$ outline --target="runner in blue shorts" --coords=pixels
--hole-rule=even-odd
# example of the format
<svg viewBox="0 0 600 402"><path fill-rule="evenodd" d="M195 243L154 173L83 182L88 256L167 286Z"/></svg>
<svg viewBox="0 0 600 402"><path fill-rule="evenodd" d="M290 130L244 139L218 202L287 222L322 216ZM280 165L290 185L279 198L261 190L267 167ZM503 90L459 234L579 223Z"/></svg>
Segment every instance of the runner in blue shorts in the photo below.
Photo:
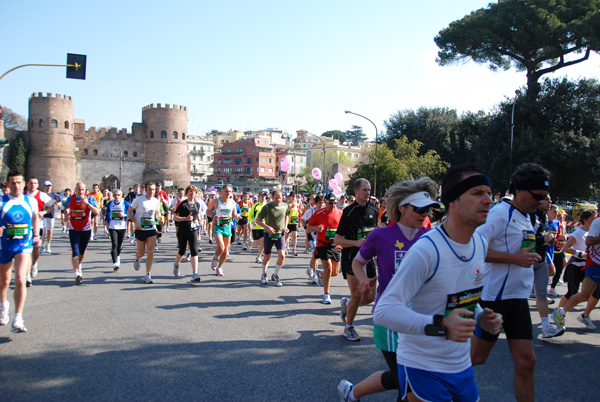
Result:
<svg viewBox="0 0 600 402"><path fill-rule="evenodd" d="M0 206L0 319L0 325L7 325L9 321L9 304L7 297L13 263L15 272L14 289L15 313L12 325L11 331L17 333L27 332L22 315L26 298L26 281L27 269L31 266L33 245L40 245L41 241L38 234L40 221L37 211L37 203L34 199L23 194L25 183L24 175L18 171L14 170L9 172L7 179L10 194L2 195Z"/></svg>
<svg viewBox="0 0 600 402"><path fill-rule="evenodd" d="M397 356L399 388L403 397L411 401L448 401L475 402L479 400L470 358L470 342L477 323L491 333L498 333L502 325L502 316L489 309L481 309L479 301L483 287L483 277L481 271L487 251L487 241L474 230L485 222L492 201L490 180L475 167L452 166L442 182L442 200L446 207L447 218L443 224L423 235L405 254L400 268L393 277L375 307L374 316L375 323L398 333Z"/></svg>

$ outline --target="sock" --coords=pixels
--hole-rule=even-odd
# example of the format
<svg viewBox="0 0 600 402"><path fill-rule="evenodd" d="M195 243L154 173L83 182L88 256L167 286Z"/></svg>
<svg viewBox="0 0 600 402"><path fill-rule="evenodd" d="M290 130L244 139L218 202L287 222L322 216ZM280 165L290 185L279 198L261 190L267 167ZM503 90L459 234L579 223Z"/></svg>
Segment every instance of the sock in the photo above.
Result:
<svg viewBox="0 0 600 402"><path fill-rule="evenodd" d="M6 300L4 303L0 303L0 307L4 309L5 308L6 308L8 303L7 302Z"/></svg>
<svg viewBox="0 0 600 402"><path fill-rule="evenodd" d="M559 311L561 315L566 316L567 312L564 310L565 309L561 307Z"/></svg>
<svg viewBox="0 0 600 402"><path fill-rule="evenodd" d="M276 263L274 270L274 274L277 275L278 275L279 272L282 267L281 265L277 265Z"/></svg>
<svg viewBox="0 0 600 402"><path fill-rule="evenodd" d="M352 325L354 324L346 324L345 327L346 329L354 326Z"/></svg>
<svg viewBox="0 0 600 402"><path fill-rule="evenodd" d="M355 398L353 390L354 387L353 386L349 394L348 395L349 399L354 402L356 402L359 400Z"/></svg>
<svg viewBox="0 0 600 402"><path fill-rule="evenodd" d="M545 329L550 325L548 317L543 317L541 318L542 328Z"/></svg>
<svg viewBox="0 0 600 402"><path fill-rule="evenodd" d="M268 264L266 264L262 266L263 270L263 274L267 274L268 266Z"/></svg>
<svg viewBox="0 0 600 402"><path fill-rule="evenodd" d="M22 320L22 313L15 313L13 322L18 320Z"/></svg>

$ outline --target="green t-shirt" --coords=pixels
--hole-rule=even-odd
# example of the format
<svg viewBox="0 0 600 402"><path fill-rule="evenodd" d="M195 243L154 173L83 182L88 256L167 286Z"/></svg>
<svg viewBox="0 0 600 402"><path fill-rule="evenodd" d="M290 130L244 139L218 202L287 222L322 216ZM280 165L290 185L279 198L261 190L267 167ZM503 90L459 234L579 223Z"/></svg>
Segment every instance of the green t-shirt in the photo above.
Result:
<svg viewBox="0 0 600 402"><path fill-rule="evenodd" d="M286 218L288 208L288 204L282 202L277 206L272 202L265 204L257 217L263 219L266 224L271 227L277 232L283 232L285 228Z"/></svg>

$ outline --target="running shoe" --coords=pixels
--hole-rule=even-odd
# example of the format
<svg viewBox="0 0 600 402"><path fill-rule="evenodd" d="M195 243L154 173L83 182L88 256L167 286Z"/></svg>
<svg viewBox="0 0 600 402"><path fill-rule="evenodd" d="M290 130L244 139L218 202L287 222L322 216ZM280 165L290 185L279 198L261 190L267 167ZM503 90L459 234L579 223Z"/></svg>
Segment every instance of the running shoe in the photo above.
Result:
<svg viewBox="0 0 600 402"><path fill-rule="evenodd" d="M271 279L271 281L275 282L275 284L277 287L281 287L282 285L282 284L277 274L272 274Z"/></svg>
<svg viewBox="0 0 600 402"><path fill-rule="evenodd" d="M170 231L168 227L166 229L166 233L170 233Z"/></svg>
<svg viewBox="0 0 600 402"><path fill-rule="evenodd" d="M213 271L217 269L218 264L219 260L213 257L212 263L211 264L211 268Z"/></svg>
<svg viewBox="0 0 600 402"><path fill-rule="evenodd" d="M236 245L241 245L242 243L242 242L241 238L238 238L236 243L238 244Z"/></svg>
<svg viewBox="0 0 600 402"><path fill-rule="evenodd" d="M95 233L93 236L93 240L96 241L97 240L97 236Z"/></svg>
<svg viewBox="0 0 600 402"><path fill-rule="evenodd" d="M113 266L113 271L118 271L120 268L120 266L116 263L114 263Z"/></svg>
<svg viewBox="0 0 600 402"><path fill-rule="evenodd" d="M331 298L329 293L325 293L323 296L323 301L322 299L323 304L331 304Z"/></svg>
<svg viewBox="0 0 600 402"><path fill-rule="evenodd" d="M261 276L261 284L268 284L267 274L265 273L264 272Z"/></svg>
<svg viewBox="0 0 600 402"><path fill-rule="evenodd" d="M46 253L51 254L51 246L49 243L46 248Z"/></svg>
<svg viewBox="0 0 600 402"><path fill-rule="evenodd" d="M223 269L221 268L217 268L216 271L217 276L223 277L224 275Z"/></svg>
<svg viewBox="0 0 600 402"><path fill-rule="evenodd" d="M306 248L305 251L306 254L309 254L310 252L308 248Z"/></svg>
<svg viewBox="0 0 600 402"><path fill-rule="evenodd" d="M155 245L154 251L158 251L158 247L156 246Z"/></svg>
<svg viewBox="0 0 600 402"><path fill-rule="evenodd" d="M131 236L130 241L131 244L134 244L135 242L135 236Z"/></svg>
<svg viewBox="0 0 600 402"><path fill-rule="evenodd" d="M347 303L348 303L350 299L345 297L342 297L340 301L341 307L341 309L340 318L342 322L346 323L347 309Z"/></svg>
<svg viewBox="0 0 600 402"><path fill-rule="evenodd" d="M31 287L32 285L32 279L31 275L27 275L26 278L26 287Z"/></svg>
<svg viewBox="0 0 600 402"><path fill-rule="evenodd" d="M594 330L596 329L596 327L593 323L590 317L584 317L583 313L577 317L577 320L585 325L587 329Z"/></svg>
<svg viewBox="0 0 600 402"><path fill-rule="evenodd" d="M245 251L247 251L247 245L245 244L242 245L242 250Z"/></svg>
<svg viewBox="0 0 600 402"><path fill-rule="evenodd" d="M21 319L17 319L13 320L11 331L14 333L23 333L28 331L24 325L24 322L22 318Z"/></svg>
<svg viewBox="0 0 600 402"><path fill-rule="evenodd" d="M548 290L548 294L554 297L560 297L560 296L557 291L553 288L551 288Z"/></svg>
<svg viewBox="0 0 600 402"><path fill-rule="evenodd" d="M554 321L557 326L564 329L565 327L565 321L566 315L562 315L560 312L560 308L556 308L553 313L552 316L552 317Z"/></svg>
<svg viewBox="0 0 600 402"><path fill-rule="evenodd" d="M312 269L310 267L306 269L306 274L309 280L311 280L315 277L314 276Z"/></svg>
<svg viewBox="0 0 600 402"><path fill-rule="evenodd" d="M158 244L161 244L162 241L161 238L158 238L157 241Z"/></svg>
<svg viewBox="0 0 600 402"><path fill-rule="evenodd" d="M213 239L211 238L209 238L209 244L213 244Z"/></svg>
<svg viewBox="0 0 600 402"><path fill-rule="evenodd" d="M179 265L174 262L173 265L173 274L176 278L177 277L180 275L180 270Z"/></svg>
<svg viewBox="0 0 600 402"><path fill-rule="evenodd" d="M355 341L360 341L360 337L359 336L355 330L354 326L348 326L348 327L344 329L343 334L348 340Z"/></svg>
<svg viewBox="0 0 600 402"><path fill-rule="evenodd" d="M148 273L146 273L143 279L146 284L153 284L153 281L150 274Z"/></svg>
<svg viewBox="0 0 600 402"><path fill-rule="evenodd" d="M323 287L323 283L322 272L320 269L317 269L315 273L316 278L319 286Z"/></svg>
<svg viewBox="0 0 600 402"><path fill-rule="evenodd" d="M201 281L200 275L198 273L194 273L190 282L193 284L199 284Z"/></svg>
<svg viewBox="0 0 600 402"><path fill-rule="evenodd" d="M191 254L187 254L185 258L184 257L184 261L189 262L191 261Z"/></svg>
<svg viewBox="0 0 600 402"><path fill-rule="evenodd" d="M0 307L0 326L2 326L7 325L10 319L9 318L9 310L10 304L7 299L5 303L5 307Z"/></svg>
<svg viewBox="0 0 600 402"><path fill-rule="evenodd" d="M294 256L298 256L298 252L295 250L294 249L293 254Z"/></svg>
<svg viewBox="0 0 600 402"><path fill-rule="evenodd" d="M134 270L138 271L140 268L140 263L139 259L136 258L134 262Z"/></svg>
<svg viewBox="0 0 600 402"><path fill-rule="evenodd" d="M77 285L81 285L83 278L80 272L77 272L76 275L75 280L75 284Z"/></svg>
<svg viewBox="0 0 600 402"><path fill-rule="evenodd" d="M198 253L201 253L203 251L202 248L199 247L197 250Z"/></svg>
<svg viewBox="0 0 600 402"><path fill-rule="evenodd" d="M560 328L552 325L548 325L545 329L542 330L542 338L549 338L556 337L560 336L564 334L565 330L564 328Z"/></svg>
<svg viewBox="0 0 600 402"><path fill-rule="evenodd" d="M262 258L261 256L257 256L255 259L255 262L259 264L263 263L262 262Z"/></svg>
<svg viewBox="0 0 600 402"><path fill-rule="evenodd" d="M342 379L338 384L337 389L342 402L358 402L358 400L354 400L350 399L350 394L353 389L354 385L350 382L344 379Z"/></svg>
<svg viewBox="0 0 600 402"><path fill-rule="evenodd" d="M550 298L547 298L548 305L552 305L555 304L555 300Z"/></svg>
<svg viewBox="0 0 600 402"><path fill-rule="evenodd" d="M250 242L248 242L247 249L247 251L251 251L252 249L252 243Z"/></svg>
<svg viewBox="0 0 600 402"><path fill-rule="evenodd" d="M38 273L38 270L37 263L36 263L32 265L31 272L31 276L33 277L37 277Z"/></svg>
<svg viewBox="0 0 600 402"><path fill-rule="evenodd" d="M66 229L67 228L63 226L62 231L62 233L65 233Z"/></svg>

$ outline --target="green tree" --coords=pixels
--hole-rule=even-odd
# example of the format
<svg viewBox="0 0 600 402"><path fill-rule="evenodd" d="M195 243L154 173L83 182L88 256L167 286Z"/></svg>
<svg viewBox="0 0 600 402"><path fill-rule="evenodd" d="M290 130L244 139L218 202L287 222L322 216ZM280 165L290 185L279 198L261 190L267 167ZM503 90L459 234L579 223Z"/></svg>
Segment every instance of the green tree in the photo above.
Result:
<svg viewBox="0 0 600 402"><path fill-rule="evenodd" d="M311 157L310 162L304 169L301 174L301 176L305 177L309 186L315 187L318 185L318 181L313 178L312 174L312 170L314 167L318 167L322 173L321 183L326 187L328 184L329 180L333 178L333 166L338 163L343 164L348 164L352 163L351 159L344 153L333 150L330 150L325 153L324 159L322 152L317 152L313 151Z"/></svg>
<svg viewBox="0 0 600 402"><path fill-rule="evenodd" d="M3 113L2 120L4 120L5 128L11 129L19 131L23 131L27 130L27 120L22 116L15 112L9 108L3 106L2 109Z"/></svg>
<svg viewBox="0 0 600 402"><path fill-rule="evenodd" d="M362 127L360 126L352 125L352 129L345 132L346 136L346 142L351 145L357 146L361 142L363 142L367 140L367 135L362 131Z"/></svg>
<svg viewBox="0 0 600 402"><path fill-rule="evenodd" d="M24 137L22 133L18 133L13 141L10 143L9 150L8 166L10 170L18 170L25 173L27 148L26 147Z"/></svg>
<svg viewBox="0 0 600 402"><path fill-rule="evenodd" d="M440 31L434 40L440 50L436 62L442 66L469 60L488 65L491 70L515 68L519 71L526 71L528 94L533 99L537 96L541 88L538 81L543 75L574 64L587 60L592 52L600 52L600 0L501 0L489 4L487 8L477 10L459 20L453 22L446 28Z"/></svg>
<svg viewBox="0 0 600 402"><path fill-rule="evenodd" d="M427 176L437 180L446 170L446 164L434 150L427 150L425 153L421 154L422 143L416 140L410 141L406 137L402 137L393 141L393 147L383 144L379 145L377 152L377 157L375 160L375 151L374 146L367 151L371 162L358 164L356 172L351 175L346 182L346 192L353 194L352 184L357 179L362 177L368 179L373 187L374 177L374 164L377 163L377 195L382 196L390 186L399 181Z"/></svg>
<svg viewBox="0 0 600 402"><path fill-rule="evenodd" d="M340 141L340 143L344 143L346 140L346 135L343 131L337 130L331 130L323 133L322 132L322 136L336 139Z"/></svg>

